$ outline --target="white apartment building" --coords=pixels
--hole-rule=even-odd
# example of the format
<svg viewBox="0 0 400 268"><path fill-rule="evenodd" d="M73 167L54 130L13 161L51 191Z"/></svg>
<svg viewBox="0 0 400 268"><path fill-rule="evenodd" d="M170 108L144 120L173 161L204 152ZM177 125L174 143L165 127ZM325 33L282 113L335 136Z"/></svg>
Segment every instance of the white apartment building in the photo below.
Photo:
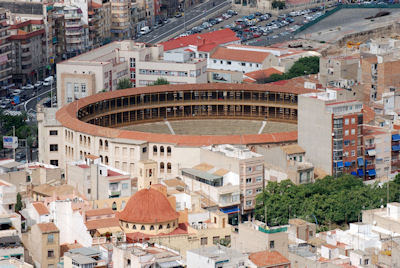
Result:
<svg viewBox="0 0 400 268"><path fill-rule="evenodd" d="M105 91L117 90L119 80L127 78L131 80L133 87L137 87L150 85L159 78L165 78L170 84L207 83L206 73L207 63L204 59L191 59L189 52L185 53L164 53L162 45L151 45L125 40L127 41L114 42L57 64L57 86L58 106L60 107L65 104L90 95Z"/></svg>
<svg viewBox="0 0 400 268"><path fill-rule="evenodd" d="M16 197L17 193L16 188L16 186L12 184L2 180L0 180L0 214L10 214L14 212L15 211Z"/></svg>

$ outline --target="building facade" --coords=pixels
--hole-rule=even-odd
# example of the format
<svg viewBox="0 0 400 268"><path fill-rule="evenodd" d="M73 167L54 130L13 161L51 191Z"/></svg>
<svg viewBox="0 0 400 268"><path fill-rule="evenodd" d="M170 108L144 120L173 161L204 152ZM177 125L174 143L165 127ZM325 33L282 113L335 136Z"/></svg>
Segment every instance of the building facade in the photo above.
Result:
<svg viewBox="0 0 400 268"><path fill-rule="evenodd" d="M0 27L0 81L1 95L6 95L7 93L6 89L12 82L12 66L11 62L12 56L11 57L12 51L12 46L8 39L10 35L9 30L10 27L7 23L7 16L6 9L0 7L0 22L1 26Z"/></svg>

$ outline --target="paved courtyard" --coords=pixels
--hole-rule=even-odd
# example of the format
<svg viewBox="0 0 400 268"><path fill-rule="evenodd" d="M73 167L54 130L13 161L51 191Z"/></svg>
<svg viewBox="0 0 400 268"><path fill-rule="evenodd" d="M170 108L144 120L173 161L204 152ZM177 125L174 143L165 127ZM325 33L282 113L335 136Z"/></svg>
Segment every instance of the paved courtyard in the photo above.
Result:
<svg viewBox="0 0 400 268"><path fill-rule="evenodd" d="M396 22L400 22L400 9L392 8L360 8L355 9L351 8L352 9L343 9L324 19L298 34L296 37L328 42L328 43L335 42L348 34L369 30L385 26ZM373 16L380 11L387 11L392 13L390 15L373 19L365 19L366 17Z"/></svg>

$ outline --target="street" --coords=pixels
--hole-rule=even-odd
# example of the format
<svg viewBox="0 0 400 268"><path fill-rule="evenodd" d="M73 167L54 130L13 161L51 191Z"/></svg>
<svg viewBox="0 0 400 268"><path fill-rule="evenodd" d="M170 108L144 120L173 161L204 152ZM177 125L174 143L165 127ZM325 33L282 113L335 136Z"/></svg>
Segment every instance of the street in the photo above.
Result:
<svg viewBox="0 0 400 268"><path fill-rule="evenodd" d="M205 2L197 6L185 11L183 16L179 18L173 18L169 19L170 21L166 24L135 40L139 42L153 43L157 43L161 41L165 41L175 36L179 31L192 24L198 22L198 25L202 23L204 18L220 9L222 14L222 12L227 9L231 6L231 2L224 0L214 0Z"/></svg>

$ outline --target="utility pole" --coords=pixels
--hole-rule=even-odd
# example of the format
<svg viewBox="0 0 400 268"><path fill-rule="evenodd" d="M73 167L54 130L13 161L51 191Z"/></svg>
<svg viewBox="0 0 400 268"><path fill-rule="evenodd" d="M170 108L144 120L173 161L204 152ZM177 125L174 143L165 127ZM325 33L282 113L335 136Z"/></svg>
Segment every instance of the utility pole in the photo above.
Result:
<svg viewBox="0 0 400 268"><path fill-rule="evenodd" d="M51 108L53 108L53 86L52 88L53 84L53 80L52 79L50 83L51 87L50 89L51 93Z"/></svg>
<svg viewBox="0 0 400 268"><path fill-rule="evenodd" d="M13 158L15 162L16 159L16 148L13 148ZM12 126L13 130L13 140L15 136L15 126Z"/></svg>

